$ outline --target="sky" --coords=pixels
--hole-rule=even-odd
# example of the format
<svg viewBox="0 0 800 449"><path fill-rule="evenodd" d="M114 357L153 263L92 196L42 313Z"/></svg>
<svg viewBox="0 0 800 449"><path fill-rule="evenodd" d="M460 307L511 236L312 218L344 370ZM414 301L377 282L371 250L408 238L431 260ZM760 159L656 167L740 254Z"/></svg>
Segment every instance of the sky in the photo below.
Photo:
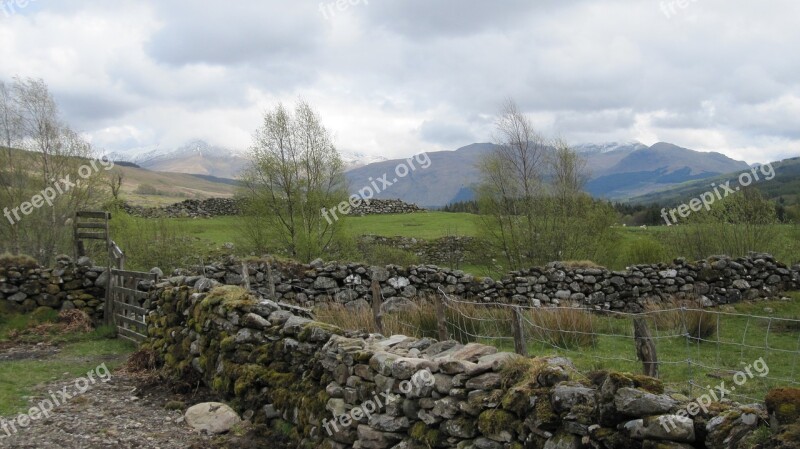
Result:
<svg viewBox="0 0 800 449"><path fill-rule="evenodd" d="M697 150L719 152L751 163L800 156L800 26L800 2L794 0L502 0L349 0L332 1L280 0L193 1L185 0L0 0L0 79L10 81L14 76L43 78L59 103L64 119L102 151L122 153L175 148L195 138L238 151L247 149L265 111L303 98L319 112L341 151L398 158L423 151L452 150L471 143L492 141L495 120L505 99L513 99L533 121L541 134L577 144L637 140L648 145L662 141Z"/></svg>

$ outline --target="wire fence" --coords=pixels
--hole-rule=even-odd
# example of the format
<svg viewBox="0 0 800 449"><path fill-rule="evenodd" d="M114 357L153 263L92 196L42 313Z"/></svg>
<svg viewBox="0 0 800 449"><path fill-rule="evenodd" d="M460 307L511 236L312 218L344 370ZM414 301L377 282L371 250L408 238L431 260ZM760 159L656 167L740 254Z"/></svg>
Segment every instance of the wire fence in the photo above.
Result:
<svg viewBox="0 0 800 449"><path fill-rule="evenodd" d="M636 314L613 311L596 311L576 306L540 307L494 302L477 302L464 300L439 291L447 337L463 343L476 342L493 345L503 350L520 352L519 341L515 347L515 337L523 342L523 352L535 356L562 356L571 359L579 372L607 369L642 374L644 366L636 350L643 337L637 334L634 323L643 323L656 354L659 378L671 389L693 397L722 385L727 389L726 395L741 401L760 401L771 387L800 386L800 319L754 315L700 307L692 304L673 304ZM396 315L397 324L410 335L428 336L436 328L417 314Z"/></svg>

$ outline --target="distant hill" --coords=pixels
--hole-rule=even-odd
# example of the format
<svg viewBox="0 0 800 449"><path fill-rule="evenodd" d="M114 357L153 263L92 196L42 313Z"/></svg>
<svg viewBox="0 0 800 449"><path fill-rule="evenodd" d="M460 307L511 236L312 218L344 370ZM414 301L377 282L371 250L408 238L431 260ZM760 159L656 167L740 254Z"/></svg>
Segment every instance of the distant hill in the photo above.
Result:
<svg viewBox="0 0 800 449"><path fill-rule="evenodd" d="M734 160L719 153L695 151L667 143L658 143L649 147L638 142L578 145L574 148L588 159L587 166L592 175L587 185L587 191L596 197L620 200L668 188L688 181L707 178L734 171L748 169L748 163ZM477 143L456 150L428 153L432 163L428 169L418 169L380 193L375 197L383 199L397 198L426 207L437 208L454 202L474 199L473 187L481 180L477 165L481 158L493 149L495 145L488 143ZM352 194L370 183L369 178L377 179L385 173L390 173L389 180L394 178L393 169L404 160L398 159L371 164L346 172Z"/></svg>
<svg viewBox="0 0 800 449"><path fill-rule="evenodd" d="M728 181L732 181L732 186L741 173L750 167L739 170L735 170L725 174L699 180L687 182L662 190L630 198L630 203L637 204L651 204L655 203L667 205L673 205L683 203L711 189L711 184L719 185ZM751 184L755 188L759 189L766 198L776 200L782 197L787 204L800 204L800 156L771 164L776 173L772 180L765 180L761 174L762 180Z"/></svg>
<svg viewBox="0 0 800 449"><path fill-rule="evenodd" d="M431 163L427 169L422 169L415 160L416 169L375 196L380 199L392 199L396 198L425 207L433 208L443 206L457 199L470 199L472 186L480 180L477 165L482 156L490 152L494 145L487 143L477 143L452 151L444 151L427 153ZM400 163L404 163L405 159L395 159L371 164L346 172L352 194L371 184L370 178L377 179L388 173L387 179L391 182L396 176L395 169ZM380 181L377 185L381 187Z"/></svg>

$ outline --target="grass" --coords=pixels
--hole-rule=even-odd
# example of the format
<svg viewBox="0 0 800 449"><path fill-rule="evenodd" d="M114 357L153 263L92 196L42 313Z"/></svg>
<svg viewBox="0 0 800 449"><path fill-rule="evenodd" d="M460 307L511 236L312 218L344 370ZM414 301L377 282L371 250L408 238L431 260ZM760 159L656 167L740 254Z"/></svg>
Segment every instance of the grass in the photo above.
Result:
<svg viewBox="0 0 800 449"><path fill-rule="evenodd" d="M429 240L452 235L476 237L480 234L476 215L463 213L427 212L411 214L377 215L358 217L344 217L343 222L346 234L353 237L369 234L384 236L401 236ZM656 226L647 228L629 227L615 227L613 235L605 243L605 247L594 261L582 261L586 264L594 264L617 270L636 264L668 263L681 255L669 246L670 233L677 232L675 227ZM169 219L179 225L185 234L194 238L210 247L218 247L228 242L235 242L238 254L246 255L246 245L238 231L238 219L234 217L217 217L210 219ZM779 237L771 249L777 259L787 264L800 263L800 225L780 225ZM493 267L475 264L468 264L460 267L470 273L482 276L504 274L495 272ZM501 258L489 254L485 259L489 261L492 257Z"/></svg>
<svg viewBox="0 0 800 449"><path fill-rule="evenodd" d="M42 324L32 319L30 315L0 315L0 346L18 346L40 342L60 347L56 355L45 355L40 358L5 361L0 362L0 416L7 416L25 411L29 405L28 399L40 395L44 384L59 381L69 381L85 376L91 370L103 363L111 370L119 366L134 349L134 345L124 339L113 339L113 330L102 326L87 333L78 332L61 334L40 333L22 334L23 338L17 337L12 341L11 336Z"/></svg>
<svg viewBox="0 0 800 449"><path fill-rule="evenodd" d="M705 385L733 384L733 376L762 358L770 370L765 378L756 374L735 390L734 400L760 400L773 386L800 386L800 330L797 322L780 320L800 318L800 293L792 293L792 301L767 301L737 304L734 308L684 311L670 307L651 310L646 318L655 342L660 366L660 377L671 390L694 396L702 394ZM524 312L523 327L530 357L559 356L569 357L581 373L605 369L637 373L642 372L642 363L636 360L632 321L629 316L617 314L598 314L572 308L544 308ZM447 307L446 319L449 336L464 343L477 341L510 352L514 351L511 326L511 311L482 305L468 304ZM436 337L436 315L428 300L413 311L384 316L384 334L403 334L418 337ZM375 330L371 311L352 312L340 306L315 312L316 319L347 329ZM704 331L697 335L696 327Z"/></svg>

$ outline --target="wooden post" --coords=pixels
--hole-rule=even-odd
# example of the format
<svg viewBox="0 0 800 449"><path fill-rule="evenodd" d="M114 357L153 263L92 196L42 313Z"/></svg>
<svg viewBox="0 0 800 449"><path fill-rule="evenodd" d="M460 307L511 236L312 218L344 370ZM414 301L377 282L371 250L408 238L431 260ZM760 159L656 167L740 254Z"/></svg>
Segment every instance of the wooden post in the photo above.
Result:
<svg viewBox="0 0 800 449"><path fill-rule="evenodd" d="M645 375L655 378L659 377L658 366L658 362L656 348L646 321L644 317L638 316L633 317L634 332L636 347L637 359L643 362L643 371Z"/></svg>
<svg viewBox="0 0 800 449"><path fill-rule="evenodd" d="M380 283L375 279L373 279L371 284L372 296L372 308L374 320L376 327L378 333L383 334L384 332L382 318L382 303L381 290Z"/></svg>
<svg viewBox="0 0 800 449"><path fill-rule="evenodd" d="M249 269L247 265L246 261L242 261L242 270L243 284L243 288L248 291L250 291L249 273Z"/></svg>
<svg viewBox="0 0 800 449"><path fill-rule="evenodd" d="M527 347L524 335L523 326L523 320L522 313L519 307L513 307L512 325L514 342L515 352L520 355L527 357Z"/></svg>
<svg viewBox="0 0 800 449"><path fill-rule="evenodd" d="M267 276L269 288L269 292L270 298L274 301L276 297L275 294L275 284L272 275L272 269L271 265L273 260L270 258L267 262Z"/></svg>
<svg viewBox="0 0 800 449"><path fill-rule="evenodd" d="M445 313L443 299L437 295L435 301L435 307L436 311L437 323L438 337L439 341L445 341L449 339L446 322L446 318Z"/></svg>

